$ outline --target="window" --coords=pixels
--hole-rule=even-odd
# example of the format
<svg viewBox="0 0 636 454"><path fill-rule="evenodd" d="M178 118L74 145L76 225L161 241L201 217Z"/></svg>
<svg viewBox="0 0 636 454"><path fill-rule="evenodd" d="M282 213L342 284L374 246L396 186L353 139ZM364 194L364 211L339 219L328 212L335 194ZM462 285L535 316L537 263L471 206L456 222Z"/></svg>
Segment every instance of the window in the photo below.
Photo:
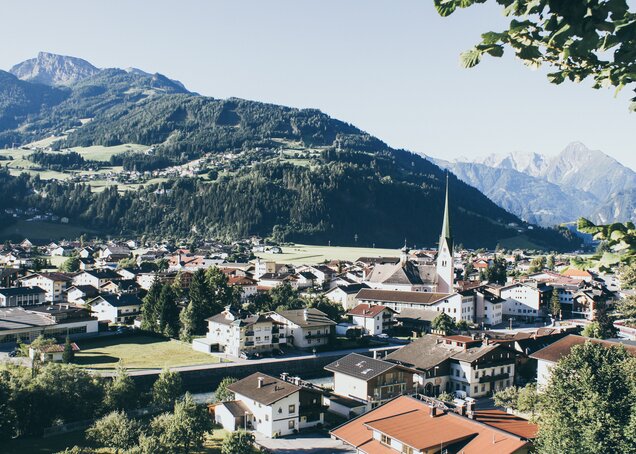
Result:
<svg viewBox="0 0 636 454"><path fill-rule="evenodd" d="M474 389L474 393L477 393L478 391L478 386L475 386Z"/></svg>
<svg viewBox="0 0 636 454"><path fill-rule="evenodd" d="M289 420L288 423L288 428L290 429L294 429L295 427L295 421L293 420Z"/></svg>
<svg viewBox="0 0 636 454"><path fill-rule="evenodd" d="M381 442L386 445L391 445L392 439L389 437L383 434L381 436Z"/></svg>
<svg viewBox="0 0 636 454"><path fill-rule="evenodd" d="M295 404L291 404L288 409L289 413L295 413Z"/></svg>
<svg viewBox="0 0 636 454"><path fill-rule="evenodd" d="M413 448L409 446L403 444L402 447L402 453L405 454L413 454L414 452Z"/></svg>
<svg viewBox="0 0 636 454"><path fill-rule="evenodd" d="M269 416L267 413L265 416L265 421L269 421Z"/></svg>

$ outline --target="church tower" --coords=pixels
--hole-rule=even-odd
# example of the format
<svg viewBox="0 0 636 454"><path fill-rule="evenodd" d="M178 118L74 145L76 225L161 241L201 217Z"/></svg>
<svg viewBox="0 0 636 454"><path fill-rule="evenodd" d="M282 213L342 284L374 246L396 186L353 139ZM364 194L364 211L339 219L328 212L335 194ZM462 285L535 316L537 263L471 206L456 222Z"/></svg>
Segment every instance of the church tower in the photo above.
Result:
<svg viewBox="0 0 636 454"><path fill-rule="evenodd" d="M436 267L437 277L437 292L442 293L453 293L454 274L453 251L453 241L450 230L449 211L449 181L447 172L446 181L446 185L445 204L443 222L439 243Z"/></svg>

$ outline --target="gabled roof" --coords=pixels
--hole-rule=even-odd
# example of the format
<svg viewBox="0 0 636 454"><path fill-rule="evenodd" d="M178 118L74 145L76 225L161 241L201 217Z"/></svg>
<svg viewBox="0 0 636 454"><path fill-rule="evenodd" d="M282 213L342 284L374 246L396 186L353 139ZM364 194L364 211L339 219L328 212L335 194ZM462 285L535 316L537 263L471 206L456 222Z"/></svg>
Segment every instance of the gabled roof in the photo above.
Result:
<svg viewBox="0 0 636 454"><path fill-rule="evenodd" d="M366 288L360 290L356 297L359 300L384 302L399 303L405 303L427 305L433 304L443 299L447 298L452 294L428 292L415 292L403 291L381 290Z"/></svg>
<svg viewBox="0 0 636 454"><path fill-rule="evenodd" d="M396 367L396 364L371 358L366 356L355 353L352 353L344 357L325 366L325 370L336 373L340 373L367 381L384 373Z"/></svg>
<svg viewBox="0 0 636 454"><path fill-rule="evenodd" d="M142 302L137 295L131 294L124 294L120 295L110 294L103 294L90 301L90 305L98 304L100 299L114 307L135 306L141 306Z"/></svg>
<svg viewBox="0 0 636 454"><path fill-rule="evenodd" d="M0 288L0 295L8 297L19 295L24 295L43 294L47 292L39 287L11 287L9 288Z"/></svg>
<svg viewBox="0 0 636 454"><path fill-rule="evenodd" d="M247 406L243 402L238 400L222 402L219 404L223 406L235 417L243 417L246 413L251 415L251 412Z"/></svg>
<svg viewBox="0 0 636 454"><path fill-rule="evenodd" d="M331 320L324 312L314 308L306 308L308 309L288 310L277 312L278 315L301 327L309 327L331 325L336 325L336 322Z"/></svg>
<svg viewBox="0 0 636 454"><path fill-rule="evenodd" d="M365 303L361 303L356 306L350 310L347 314L352 316L368 318L373 318L380 314L386 310L395 314L394 310L381 305L370 305Z"/></svg>
<svg viewBox="0 0 636 454"><path fill-rule="evenodd" d="M571 334L534 353L530 357L554 363L558 362L563 357L569 354L574 346L584 344L587 342L597 343L606 347L611 347L623 345L631 355L636 356L636 346L626 344L622 344L605 340L593 339L581 336Z"/></svg>
<svg viewBox="0 0 636 454"><path fill-rule="evenodd" d="M72 276L64 273L54 272L44 272L42 273L36 273L32 274L20 279L21 280L25 280L36 277L40 276L53 281L57 281L68 282L72 280Z"/></svg>
<svg viewBox="0 0 636 454"><path fill-rule="evenodd" d="M229 390L235 393L246 397L264 405L270 405L290 395L300 391L301 387L274 377L261 373L257 372L228 386ZM260 379L261 384L259 387L259 380Z"/></svg>
<svg viewBox="0 0 636 454"><path fill-rule="evenodd" d="M355 284L343 285L339 285L333 288L325 293L328 294L337 291L335 290L340 290L349 295L358 293L360 290L369 288L368 284L360 283L353 283Z"/></svg>

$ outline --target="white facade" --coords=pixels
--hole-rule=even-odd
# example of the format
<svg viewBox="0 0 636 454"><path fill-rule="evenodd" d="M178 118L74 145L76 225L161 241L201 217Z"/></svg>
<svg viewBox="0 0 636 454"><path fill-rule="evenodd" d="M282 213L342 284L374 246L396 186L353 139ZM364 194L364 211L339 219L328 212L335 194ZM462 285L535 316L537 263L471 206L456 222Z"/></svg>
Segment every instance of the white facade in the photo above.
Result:
<svg viewBox="0 0 636 454"><path fill-rule="evenodd" d="M522 284L515 284L500 289L500 297L505 300L503 307L503 314L517 318L535 318L540 316L540 307L541 295L538 289Z"/></svg>
<svg viewBox="0 0 636 454"><path fill-rule="evenodd" d="M35 287L39 287L46 291L45 301L57 303L58 302L64 302L65 298L64 292L67 287L67 280L59 280L38 274L25 277L21 280L22 286Z"/></svg>
<svg viewBox="0 0 636 454"><path fill-rule="evenodd" d="M463 295L458 293L454 293L445 298L434 303L426 309L434 310L445 313L451 317L457 322L461 321L474 322L475 306L475 299L473 295Z"/></svg>
<svg viewBox="0 0 636 454"><path fill-rule="evenodd" d="M126 323L127 318L137 314L140 309L140 305L132 305L116 307L105 301L101 301L91 306L91 314L100 321L107 321L113 323Z"/></svg>
<svg viewBox="0 0 636 454"><path fill-rule="evenodd" d="M299 392L296 392L270 405L264 405L240 394L235 394L236 400L240 400L249 410L251 414L248 419L253 429L267 437L282 436L293 434L295 430L300 429L300 420L299 411L300 405Z"/></svg>

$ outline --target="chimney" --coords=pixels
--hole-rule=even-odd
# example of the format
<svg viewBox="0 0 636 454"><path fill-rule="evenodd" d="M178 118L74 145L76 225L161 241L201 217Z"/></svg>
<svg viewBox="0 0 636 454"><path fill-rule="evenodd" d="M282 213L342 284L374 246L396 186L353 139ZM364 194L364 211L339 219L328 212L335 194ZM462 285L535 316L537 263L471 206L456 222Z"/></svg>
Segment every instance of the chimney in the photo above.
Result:
<svg viewBox="0 0 636 454"><path fill-rule="evenodd" d="M309 313L308 309L306 307L303 312L303 316L305 321L307 321Z"/></svg>
<svg viewBox="0 0 636 454"><path fill-rule="evenodd" d="M471 419L475 419L475 401L472 399L468 400L467 401L466 406L467 414L466 416Z"/></svg>
<svg viewBox="0 0 636 454"><path fill-rule="evenodd" d="M439 409L434 405L429 405L429 416L433 418L439 415L438 414Z"/></svg>
<svg viewBox="0 0 636 454"><path fill-rule="evenodd" d="M257 387L260 388L262 388L264 380L264 378L262 377L258 377L258 383Z"/></svg>

